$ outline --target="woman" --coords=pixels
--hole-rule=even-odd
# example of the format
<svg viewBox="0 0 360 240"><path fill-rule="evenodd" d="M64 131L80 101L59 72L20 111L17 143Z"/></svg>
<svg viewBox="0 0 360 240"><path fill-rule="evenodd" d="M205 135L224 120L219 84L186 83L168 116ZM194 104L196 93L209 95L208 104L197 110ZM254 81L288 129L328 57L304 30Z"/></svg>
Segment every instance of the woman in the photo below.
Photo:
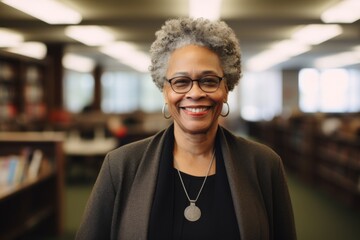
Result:
<svg viewBox="0 0 360 240"><path fill-rule="evenodd" d="M241 74L240 67L240 49L234 33L224 22L213 22L202 19L181 18L167 21L156 34L156 39L151 48L152 64L150 68L154 82L163 93L165 103L163 110L164 117L174 119L173 124L154 136L119 148L109 153L106 157L86 208L83 220L77 235L77 239L237 239L256 240L260 239L289 240L296 239L292 208L281 161L273 151L262 145L235 136L218 124L218 116L227 116L230 110L227 102L228 94L238 82Z"/></svg>

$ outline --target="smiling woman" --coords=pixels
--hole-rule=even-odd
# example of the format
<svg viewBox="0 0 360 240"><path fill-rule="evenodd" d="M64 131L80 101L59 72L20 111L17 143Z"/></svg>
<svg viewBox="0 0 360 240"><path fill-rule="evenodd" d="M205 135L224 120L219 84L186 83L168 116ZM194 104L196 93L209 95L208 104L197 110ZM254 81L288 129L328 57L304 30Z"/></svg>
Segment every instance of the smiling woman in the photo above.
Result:
<svg viewBox="0 0 360 240"><path fill-rule="evenodd" d="M221 81L223 74L219 57L215 53L204 47L193 45L188 45L175 50L171 55L168 63L167 76L169 79L168 84L164 84L163 91L166 104L168 104L170 113L174 120L175 129L180 129L185 132L206 132L215 134L217 127L217 120L221 112L222 104L227 101L227 94L228 92L225 81ZM204 80L215 82L209 85L204 83ZM193 79L199 79L194 85ZM188 81L188 85L183 83ZM181 84L177 84L180 80Z"/></svg>
<svg viewBox="0 0 360 240"><path fill-rule="evenodd" d="M182 18L167 21L156 34L156 39L151 48L152 64L150 68L153 80L164 96L164 118L173 118L173 124L151 137L121 147L107 154L87 205L82 223L77 234L77 239L214 239L289 240L296 239L292 207L281 160L277 154L267 147L234 135L219 124L219 116L226 117L230 110L227 103L229 92L238 84L240 77L240 50L238 40L230 27L224 22L201 19ZM222 113L223 105L227 105L226 112Z"/></svg>

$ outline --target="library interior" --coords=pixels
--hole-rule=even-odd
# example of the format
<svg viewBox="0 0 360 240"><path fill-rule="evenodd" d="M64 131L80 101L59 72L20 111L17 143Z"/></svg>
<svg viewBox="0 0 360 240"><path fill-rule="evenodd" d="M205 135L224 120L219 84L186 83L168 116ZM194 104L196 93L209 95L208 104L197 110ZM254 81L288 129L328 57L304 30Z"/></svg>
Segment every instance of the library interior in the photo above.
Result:
<svg viewBox="0 0 360 240"><path fill-rule="evenodd" d="M240 82L228 96L230 115L220 119L220 124L237 135L269 146L281 157L286 173L291 200L293 205L298 240L316 239L320 240L359 239L360 231L360 5L358 0L188 0L122 1L54 0L42 1L0 0L0 240L34 239L55 240L75 239L86 204L106 154L114 149L151 136L171 125L173 120L165 118L162 112L164 101L162 93L154 84L148 69L150 63L149 50L157 32L167 19L182 17L205 18L225 21L234 31L240 42L242 72Z"/></svg>

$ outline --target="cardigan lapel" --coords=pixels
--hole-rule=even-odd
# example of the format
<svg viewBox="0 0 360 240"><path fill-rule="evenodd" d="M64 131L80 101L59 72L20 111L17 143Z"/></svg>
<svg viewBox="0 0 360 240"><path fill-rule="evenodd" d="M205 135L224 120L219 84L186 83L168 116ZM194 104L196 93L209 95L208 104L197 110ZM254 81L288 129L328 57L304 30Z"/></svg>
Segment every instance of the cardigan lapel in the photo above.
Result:
<svg viewBox="0 0 360 240"><path fill-rule="evenodd" d="M249 161L252 156L243 147L236 144L237 140L235 136L231 134L221 127L220 132L221 144L225 167L227 174L235 210L240 232L241 239L245 239L258 240L263 238L264 231L263 226L267 224L266 220L266 216L262 216L264 212L262 210L263 206L260 202L256 200L255 196L258 196L257 187L252 180L256 174L253 174L252 167L247 166Z"/></svg>
<svg viewBox="0 0 360 240"><path fill-rule="evenodd" d="M162 151L162 147L164 143L164 137L169 129L169 127L165 132L163 131L155 136L149 145L143 156L134 180L124 211L120 224L119 233L119 239L146 239L149 222L151 208L156 185L156 181L158 173L159 162Z"/></svg>

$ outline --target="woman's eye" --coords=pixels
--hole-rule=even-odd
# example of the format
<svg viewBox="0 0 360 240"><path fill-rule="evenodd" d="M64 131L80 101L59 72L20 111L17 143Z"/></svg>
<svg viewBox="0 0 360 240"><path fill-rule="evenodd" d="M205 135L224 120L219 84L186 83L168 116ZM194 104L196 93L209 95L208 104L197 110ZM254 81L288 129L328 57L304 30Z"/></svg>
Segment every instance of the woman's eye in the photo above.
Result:
<svg viewBox="0 0 360 240"><path fill-rule="evenodd" d="M208 77L201 79L201 82L206 85L216 85L218 82L219 81L215 78Z"/></svg>
<svg viewBox="0 0 360 240"><path fill-rule="evenodd" d="M188 85L189 83L189 79L177 79L172 83L178 86L184 85Z"/></svg>

